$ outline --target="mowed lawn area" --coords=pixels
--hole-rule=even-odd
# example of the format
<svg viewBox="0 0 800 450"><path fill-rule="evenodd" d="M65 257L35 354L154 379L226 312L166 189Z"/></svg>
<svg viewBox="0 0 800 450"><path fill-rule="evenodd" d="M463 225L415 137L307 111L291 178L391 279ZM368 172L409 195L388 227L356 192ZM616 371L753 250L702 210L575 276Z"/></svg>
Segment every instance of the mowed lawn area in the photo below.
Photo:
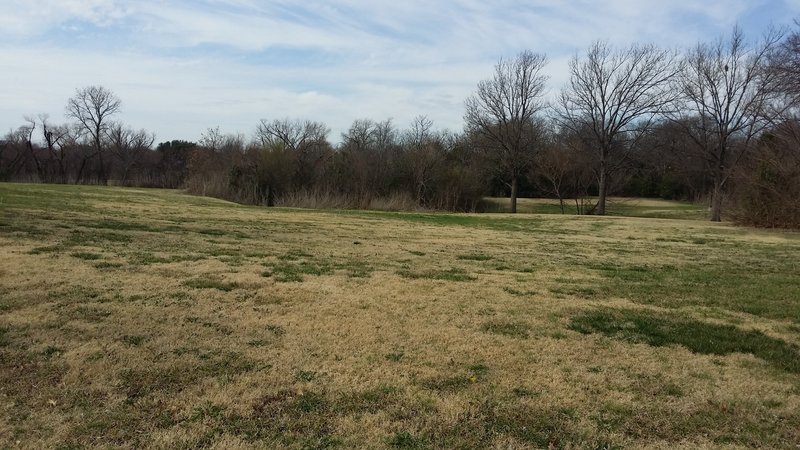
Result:
<svg viewBox="0 0 800 450"><path fill-rule="evenodd" d="M537 448L795 448L800 441L800 233L748 229L696 220L521 214L470 215L268 209L185 195L178 191L0 183L0 448Z"/></svg>

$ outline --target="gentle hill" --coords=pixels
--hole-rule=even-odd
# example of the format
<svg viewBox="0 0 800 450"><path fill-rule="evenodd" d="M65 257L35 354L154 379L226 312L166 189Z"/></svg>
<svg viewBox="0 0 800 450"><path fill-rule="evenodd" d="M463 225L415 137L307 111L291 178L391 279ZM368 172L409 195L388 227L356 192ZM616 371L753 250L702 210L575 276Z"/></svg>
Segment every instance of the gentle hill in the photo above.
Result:
<svg viewBox="0 0 800 450"><path fill-rule="evenodd" d="M526 214L517 216L268 209L185 195L178 191L0 183L0 447L21 448L697 448L761 447L792 448L800 438L800 234L753 230L695 220ZM636 208L668 209L663 204L639 204Z"/></svg>

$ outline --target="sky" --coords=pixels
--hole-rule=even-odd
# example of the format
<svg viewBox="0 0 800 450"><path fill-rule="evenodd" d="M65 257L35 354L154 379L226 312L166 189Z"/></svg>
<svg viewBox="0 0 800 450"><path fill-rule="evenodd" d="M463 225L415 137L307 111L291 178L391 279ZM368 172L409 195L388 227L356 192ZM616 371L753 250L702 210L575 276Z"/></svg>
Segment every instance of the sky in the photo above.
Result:
<svg viewBox="0 0 800 450"><path fill-rule="evenodd" d="M769 25L790 26L800 15L800 0L349 0L333 1L311 0L0 0L0 133L24 124L23 115L49 114L51 122L66 122L65 105L77 88L97 84L112 90L122 101L122 110L115 120L156 133L157 142L178 139L197 141L208 127L251 136L260 119L298 118L325 122L331 129L330 140L336 143L355 118L392 119L399 128L407 127L416 115L427 115L438 129L462 130L464 102L480 80L490 77L495 63L525 50L548 54L549 93L558 92L567 80L568 60L600 38L618 46L647 42L678 49L726 36L737 23L750 38L757 38Z"/></svg>

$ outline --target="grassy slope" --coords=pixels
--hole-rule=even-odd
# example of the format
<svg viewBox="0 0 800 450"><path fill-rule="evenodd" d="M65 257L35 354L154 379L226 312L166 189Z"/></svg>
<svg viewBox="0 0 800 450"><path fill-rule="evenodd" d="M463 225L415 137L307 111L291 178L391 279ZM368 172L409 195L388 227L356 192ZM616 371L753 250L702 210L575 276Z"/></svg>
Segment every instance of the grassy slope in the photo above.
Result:
<svg viewBox="0 0 800 450"><path fill-rule="evenodd" d="M85 187L0 184L0 446L51 447L259 448L268 447L458 448L721 447L732 445L792 448L800 439L800 235L751 230L704 222L614 217L451 215L258 209L167 191Z"/></svg>

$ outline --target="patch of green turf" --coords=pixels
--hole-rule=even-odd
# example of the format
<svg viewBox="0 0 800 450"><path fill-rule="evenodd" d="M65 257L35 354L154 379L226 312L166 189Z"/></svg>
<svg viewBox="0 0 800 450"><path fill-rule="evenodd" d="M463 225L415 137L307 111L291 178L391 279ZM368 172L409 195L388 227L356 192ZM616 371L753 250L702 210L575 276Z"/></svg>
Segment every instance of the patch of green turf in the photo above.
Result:
<svg viewBox="0 0 800 450"><path fill-rule="evenodd" d="M447 270L436 270L423 272L419 272L408 270L401 270L397 272L402 277L410 279L428 279L461 282L470 281L478 279L460 268L452 268Z"/></svg>
<svg viewBox="0 0 800 450"><path fill-rule="evenodd" d="M301 250L292 250L282 255L278 256L278 259L284 261L296 261L305 258L311 258L314 256Z"/></svg>
<svg viewBox="0 0 800 450"><path fill-rule="evenodd" d="M115 262L103 261L93 264L94 268L101 269L110 269L119 268L123 266L123 264Z"/></svg>
<svg viewBox="0 0 800 450"><path fill-rule="evenodd" d="M441 419L431 421L416 435L421 448L495 448L504 436L512 438L524 447L539 448L613 448L609 443L583 439L577 431L575 412L572 408L538 408L534 405L519 406L499 403L493 398L474 402L453 421Z"/></svg>
<svg viewBox="0 0 800 450"><path fill-rule="evenodd" d="M601 295L601 291L596 288L577 285L570 285L566 286L562 286L550 288L549 291L560 296L572 296L584 298L592 298Z"/></svg>
<svg viewBox="0 0 800 450"><path fill-rule="evenodd" d="M46 246L36 247L30 250L27 254L37 255L41 254L54 253L60 253L66 251L67 249L66 247L59 245L52 245Z"/></svg>
<svg viewBox="0 0 800 450"><path fill-rule="evenodd" d="M425 440L417 437L406 431L401 431L395 433L387 439L387 444L393 448L409 450L420 450L429 448Z"/></svg>
<svg viewBox="0 0 800 450"><path fill-rule="evenodd" d="M733 353L749 353L766 361L777 368L793 373L800 373L800 347L768 336L757 330L743 330L731 325L713 324L671 316L664 316L642 311L605 309L588 312L573 318L570 327L574 330L585 334L596 333L633 342L640 342L655 346L681 345L693 352L703 354L726 355Z"/></svg>
<svg viewBox="0 0 800 450"><path fill-rule="evenodd" d="M230 292L241 287L237 282L225 282L217 279L199 278L198 279L188 280L183 283L184 286L197 289L214 289L226 292Z"/></svg>
<svg viewBox="0 0 800 450"><path fill-rule="evenodd" d="M70 254L72 256L79 259L80 259L92 261L101 259L102 255L96 253L86 252L75 252Z"/></svg>
<svg viewBox="0 0 800 450"><path fill-rule="evenodd" d="M265 277L272 277L279 282L299 282L303 281L303 275L308 275L319 276L329 274L333 272L333 267L325 263L317 263L310 261L301 261L297 262L293 260L285 260L278 262L269 264L270 269L261 274Z"/></svg>
<svg viewBox="0 0 800 450"><path fill-rule="evenodd" d="M78 320L93 323L97 323L105 321L105 319L112 315L112 311L100 307L83 305L80 305L64 312L64 316L72 320Z"/></svg>
<svg viewBox="0 0 800 450"><path fill-rule="evenodd" d="M168 263L172 262L170 258L162 257L149 252L138 252L128 257L128 262L132 265L140 265L144 266L153 264L157 264Z"/></svg>
<svg viewBox="0 0 800 450"><path fill-rule="evenodd" d="M474 261L488 261L494 259L493 257L489 255L479 254L465 254L463 255L459 255L458 254L457 259L461 260Z"/></svg>
<svg viewBox="0 0 800 450"><path fill-rule="evenodd" d="M385 359L389 361L396 362L400 362L404 356L404 352L400 351L396 352L394 352L384 355Z"/></svg>
<svg viewBox="0 0 800 450"><path fill-rule="evenodd" d="M110 219L105 219L101 220L81 223L82 226L89 228L104 229L108 229L120 231L139 231L154 232L167 231L163 228L154 227L150 225L134 222L129 222Z"/></svg>
<svg viewBox="0 0 800 450"><path fill-rule="evenodd" d="M72 230L64 242L64 245L71 246L80 246L93 245L107 243L119 243L121 244L133 242L131 236L116 232L110 232L98 230Z"/></svg>
<svg viewBox="0 0 800 450"><path fill-rule="evenodd" d="M123 335L120 339L120 341L128 345L136 347L140 346L146 339L146 337L141 335Z"/></svg>
<svg viewBox="0 0 800 450"><path fill-rule="evenodd" d="M442 213L418 213L371 211L327 211L322 213L362 217L366 219L374 219L383 220L388 219L429 225L448 226L456 226L504 231L534 232L539 230L544 221L538 218L526 217L493 217L474 215Z"/></svg>
<svg viewBox="0 0 800 450"><path fill-rule="evenodd" d="M295 373L295 380L301 382L310 382L317 378L318 373L314 371L308 371L300 370Z"/></svg>
<svg viewBox="0 0 800 450"><path fill-rule="evenodd" d="M600 271L608 279L596 288L593 296L628 298L635 302L674 308L689 306L709 306L747 313L763 317L789 320L800 323L800 284L796 281L800 276L800 267L792 260L792 256L782 252L771 255L768 262L754 261L731 262L725 266L692 264L684 266L643 267L610 266Z"/></svg>
<svg viewBox="0 0 800 450"><path fill-rule="evenodd" d="M10 345L11 340L8 336L8 330L9 329L0 327L0 347L5 347L9 345Z"/></svg>
<svg viewBox="0 0 800 450"><path fill-rule="evenodd" d="M506 292L514 296L521 297L531 297L537 295L536 291L534 291L529 290L523 291L519 290L506 286L502 288Z"/></svg>

